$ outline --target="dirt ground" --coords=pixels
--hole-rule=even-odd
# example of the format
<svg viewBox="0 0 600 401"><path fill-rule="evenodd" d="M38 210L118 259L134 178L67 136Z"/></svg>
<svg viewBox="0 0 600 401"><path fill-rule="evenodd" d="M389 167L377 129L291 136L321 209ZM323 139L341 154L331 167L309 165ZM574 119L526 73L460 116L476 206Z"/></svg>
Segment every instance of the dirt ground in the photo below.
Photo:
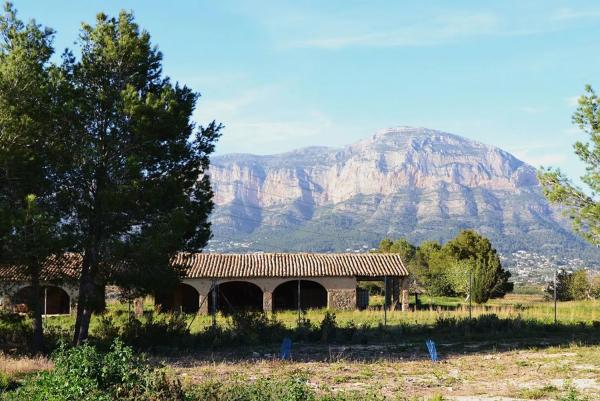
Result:
<svg viewBox="0 0 600 401"><path fill-rule="evenodd" d="M296 346L293 350L293 361L279 361L276 357L276 350L235 350L217 353L200 353L183 357L160 359L163 363L172 368L184 382L191 384L210 379L222 380L240 376L250 380L260 377L279 377L289 374L304 374L315 388L339 390L374 390L392 399L428 398L440 394L444 399L465 401L486 400L520 400L524 399L557 400L570 391L581 399L600 400L600 346L585 346L575 345L553 347L542 344L534 347L511 344L439 344L440 362L430 362L424 345L405 344L401 345L359 346Z"/></svg>

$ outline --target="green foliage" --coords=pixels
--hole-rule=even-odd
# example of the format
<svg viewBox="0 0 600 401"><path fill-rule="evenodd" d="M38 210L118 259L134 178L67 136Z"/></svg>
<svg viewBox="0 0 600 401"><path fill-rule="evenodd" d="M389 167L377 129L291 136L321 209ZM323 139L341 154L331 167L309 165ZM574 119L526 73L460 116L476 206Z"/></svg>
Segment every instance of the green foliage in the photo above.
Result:
<svg viewBox="0 0 600 401"><path fill-rule="evenodd" d="M488 299L503 296L508 292L512 291L513 285L508 281L510 277L510 272L502 268L500 258L488 239L472 230L463 230L457 237L444 245L443 250L450 256L459 261L468 261L466 266L471 268L472 274L472 286L471 293L475 302L480 303L485 303Z"/></svg>
<svg viewBox="0 0 600 401"><path fill-rule="evenodd" d="M335 313L327 311L320 325L321 341L325 342L329 342L335 339L336 334L337 330L337 325Z"/></svg>
<svg viewBox="0 0 600 401"><path fill-rule="evenodd" d="M570 288L571 274L565 270L561 268L556 275L556 279L549 282L545 290L548 299L554 299L556 288L556 299L559 301L568 301L572 299L572 294Z"/></svg>
<svg viewBox="0 0 600 401"><path fill-rule="evenodd" d="M104 354L87 344L72 348L61 346L54 355L55 367L53 371L42 373L26 382L23 386L6 396L4 400L9 401L26 399L32 401L78 401L147 400L182 401L186 399L182 386L178 381L170 379L164 372L150 367L144 359L136 354L131 348L125 346L119 341L115 341L108 353Z"/></svg>
<svg viewBox="0 0 600 401"><path fill-rule="evenodd" d="M8 389L11 384L11 380L9 376L3 372L1 370L0 372L0 394Z"/></svg>
<svg viewBox="0 0 600 401"><path fill-rule="evenodd" d="M213 122L206 127L197 127L190 121L199 95L187 87L172 83L162 72L162 55L151 42L149 33L139 29L130 13L122 12L115 19L99 13L94 25L82 24L77 58L68 50L59 66L51 61L53 30L31 23L25 24L18 20L12 7L8 5L0 20L0 101L0 237L4 257L15 256L13 263L24 264L34 280L45 257L66 247L83 255L76 338L80 340L86 337L91 312L102 306L103 287L107 283L119 284L132 296L176 284L179 274L169 263L175 252L201 250L210 236L209 214L212 209L212 193L206 172L221 126ZM69 242L55 245L58 230Z"/></svg>
<svg viewBox="0 0 600 401"><path fill-rule="evenodd" d="M594 297L596 289L595 284L590 281L589 273L584 268L571 273L565 270L560 270L556 276L556 298L560 301L583 300ZM547 298L552 299L554 298L554 281L549 282L545 291Z"/></svg>
<svg viewBox="0 0 600 401"><path fill-rule="evenodd" d="M472 230L463 230L453 239L449 241L443 246L433 241L426 241L416 248L403 239L394 242L388 239L382 241L379 248L380 252L395 252L403 254L403 260L408 260L408 267L414 282L413 286L424 287L430 295L439 296L467 296L470 287L474 302L485 303L488 299L500 297L513 290L513 285L509 281L510 273L503 269L498 255L488 239Z"/></svg>
<svg viewBox="0 0 600 401"><path fill-rule="evenodd" d="M122 314L116 315L105 314L101 317L98 325L94 328L93 333L96 340L101 344L106 344L112 342L114 338L119 338L127 344L135 347L139 349L148 349L160 347L184 347L190 345L190 340L188 324L186 320L186 315L177 313L157 314L149 312L138 318L132 314Z"/></svg>
<svg viewBox="0 0 600 401"><path fill-rule="evenodd" d="M274 317L269 318L265 313L259 312L244 311L233 314L229 317L231 330L231 341L241 344L255 344L259 343L265 338L271 337L278 338L283 338L285 334L285 328L281 322Z"/></svg>
<svg viewBox="0 0 600 401"><path fill-rule="evenodd" d="M584 268L576 271L571 275L570 284L570 291L572 299L577 300L582 300L591 298L591 294L592 290L588 272Z"/></svg>
<svg viewBox="0 0 600 401"><path fill-rule="evenodd" d="M0 16L0 137L0 250L2 262L19 266L19 273L32 283L31 298L28 303L34 318L34 345L39 351L42 347L42 332L40 296L40 277L43 262L53 254L61 254L65 244L61 241L60 216L55 207L58 193L56 183L53 179L55 171L48 164L60 150L57 141L60 135L55 123L55 117L60 111L59 81L49 60L54 51L52 44L54 32L32 21L27 24L17 18L16 11L8 2Z"/></svg>
<svg viewBox="0 0 600 401"><path fill-rule="evenodd" d="M390 239L385 239L381 241L378 251L382 253L395 253L399 254L403 261L406 265L410 264L415 256L416 251L416 247L408 242L404 237L400 239L395 241L391 241Z"/></svg>
<svg viewBox="0 0 600 401"><path fill-rule="evenodd" d="M558 397L558 401L586 401L590 400L588 397L582 394L574 387L569 385L566 389L566 393L559 398Z"/></svg>
<svg viewBox="0 0 600 401"><path fill-rule="evenodd" d="M73 248L84 255L76 327L78 341L86 337L90 308L94 306L95 288L109 282L126 289L131 296L174 285L179 278L169 262L176 251L200 251L210 236L209 214L212 209L212 193L206 172L221 126L213 122L206 127L196 127L190 120L199 96L188 87L173 83L162 72L162 55L151 42L149 33L140 29L131 14L123 11L116 17L98 14L94 25L83 24L80 37L80 57L65 57L61 70L69 77L70 105L77 119L64 128L64 140L70 144L61 173L56 178L61 183L60 204L63 211L71 217L68 222L76 236Z"/></svg>
<svg viewBox="0 0 600 401"><path fill-rule="evenodd" d="M60 64L53 61L53 31L31 22L26 24L19 20L10 4L0 18L0 214L0 245L4 262L23 265L37 292L40 267L47 256L69 249L83 255L78 311L75 328L77 341L86 338L91 312L103 307L103 288L108 283L119 285L132 297L177 284L181 266L174 270L169 262L177 251L199 251L211 236L208 216L212 209L212 192L206 171L222 126L214 122L205 127L195 125L191 120L199 95L186 86L171 82L162 72L162 55L151 41L149 33L138 28L131 13L121 12L115 19L99 13L93 25L83 23L76 52L66 51ZM36 305L36 327L41 328L40 307Z"/></svg>
<svg viewBox="0 0 600 401"><path fill-rule="evenodd" d="M600 299L600 275L596 275L592 278L591 282L590 287L591 285L591 290L590 294L593 298L598 299Z"/></svg>
<svg viewBox="0 0 600 401"><path fill-rule="evenodd" d="M29 341L31 337L31 325L26 322L24 316L18 314L0 310L0 350L16 349L25 350L29 348Z"/></svg>
<svg viewBox="0 0 600 401"><path fill-rule="evenodd" d="M238 377L226 382L216 381L206 381L191 390L188 396L190 401L377 401L386 399L381 395L371 392L348 392L344 391L328 392L319 395L309 384L306 375L297 374L282 379L260 378L254 381L250 381L245 377Z"/></svg>
<svg viewBox="0 0 600 401"><path fill-rule="evenodd" d="M580 189L566 176L559 169L541 168L538 173L538 177L543 189L544 194L550 202L561 205L566 215L571 219L573 227L580 235L592 244L600 244L600 204L594 196L589 194L597 194L600 189L600 105L598 96L588 84L585 88L585 94L578 99L578 107L572 118L573 123L589 136L589 142L577 141L574 145L574 152L586 166L586 173L581 177L581 181L587 186L587 190Z"/></svg>

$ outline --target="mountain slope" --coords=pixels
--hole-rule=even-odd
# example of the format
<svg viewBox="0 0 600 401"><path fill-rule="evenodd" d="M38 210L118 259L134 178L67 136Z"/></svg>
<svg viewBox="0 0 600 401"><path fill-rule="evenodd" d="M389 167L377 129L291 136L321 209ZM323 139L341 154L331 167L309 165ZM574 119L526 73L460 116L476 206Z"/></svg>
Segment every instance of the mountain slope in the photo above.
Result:
<svg viewBox="0 0 600 401"><path fill-rule="evenodd" d="M220 250L310 251L339 251L372 248L383 238L405 236L416 243L429 239L445 241L464 228L473 228L490 237L497 248L506 255L518 250L533 251L548 255L559 253L565 256L595 256L595 252L571 232L554 209L550 207L542 195L536 179L535 169L501 149L451 134L424 128L400 127L381 131L369 138L343 148L310 147L282 154L266 156L235 154L214 157L211 167L211 178L215 192L216 208L212 219L215 236L211 246Z"/></svg>

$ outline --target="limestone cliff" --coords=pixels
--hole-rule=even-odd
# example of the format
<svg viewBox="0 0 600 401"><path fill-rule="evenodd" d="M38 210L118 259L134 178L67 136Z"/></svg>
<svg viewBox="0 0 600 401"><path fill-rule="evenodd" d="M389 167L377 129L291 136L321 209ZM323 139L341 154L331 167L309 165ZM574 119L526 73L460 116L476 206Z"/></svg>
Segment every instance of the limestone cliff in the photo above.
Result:
<svg viewBox="0 0 600 401"><path fill-rule="evenodd" d="M424 128L399 127L380 131L369 138L343 148L310 147L282 154L265 156L234 154L214 157L210 172L217 206L213 216L215 239L211 246L221 247L228 242L228 249L241 251L240 241L250 250L340 251L374 246L381 238L405 236L416 243L428 239L444 241L453 236L462 228L474 228L491 237L498 248L505 253L521 249L553 253L566 247L578 254L588 247L572 233L542 196L533 167L517 159L506 151L452 134Z"/></svg>

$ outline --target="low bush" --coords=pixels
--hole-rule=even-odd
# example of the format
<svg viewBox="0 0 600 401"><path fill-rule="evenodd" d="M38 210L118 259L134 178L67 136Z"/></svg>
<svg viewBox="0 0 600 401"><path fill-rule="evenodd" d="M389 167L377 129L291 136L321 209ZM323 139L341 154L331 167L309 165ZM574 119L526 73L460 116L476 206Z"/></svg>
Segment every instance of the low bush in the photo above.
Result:
<svg viewBox="0 0 600 401"><path fill-rule="evenodd" d="M117 338L121 339L124 343L139 349L145 349L165 347L185 347L191 345L191 339L185 315L177 313L171 314L157 314L150 312L138 318L131 313L127 314L113 313L115 314L104 314L99 320L98 324L94 329L92 333L96 344L102 348L111 343Z"/></svg>
<svg viewBox="0 0 600 401"><path fill-rule="evenodd" d="M9 350L13 349L24 350L28 349L32 335L32 327L30 321L28 321L24 315L20 315L16 313L0 310L0 349L5 350Z"/></svg>
<svg viewBox="0 0 600 401"><path fill-rule="evenodd" d="M229 321L229 338L233 344L248 345L257 344L261 342L266 338L280 338L284 337L286 333L286 329L284 325L274 317L270 318L265 314L261 312L253 312L247 311L237 313L230 316Z"/></svg>
<svg viewBox="0 0 600 401"><path fill-rule="evenodd" d="M89 344L71 348L61 345L53 356L55 367L53 371L41 373L25 382L23 386L12 392L6 393L1 400L6 401L26 400L31 401L108 401L116 400L173 401L186 401L184 390L179 382L170 378L162 371L150 367L143 358L135 354L132 348L124 346L121 341L115 341L108 353L102 353Z"/></svg>
<svg viewBox="0 0 600 401"><path fill-rule="evenodd" d="M309 384L305 376L299 375L294 375L287 378L278 379L266 378L260 378L252 382L244 377L237 378L227 382L213 381L207 381L192 389L188 394L189 400L194 401L381 401L386 399L382 396L371 392L330 392L323 394L317 393Z"/></svg>

